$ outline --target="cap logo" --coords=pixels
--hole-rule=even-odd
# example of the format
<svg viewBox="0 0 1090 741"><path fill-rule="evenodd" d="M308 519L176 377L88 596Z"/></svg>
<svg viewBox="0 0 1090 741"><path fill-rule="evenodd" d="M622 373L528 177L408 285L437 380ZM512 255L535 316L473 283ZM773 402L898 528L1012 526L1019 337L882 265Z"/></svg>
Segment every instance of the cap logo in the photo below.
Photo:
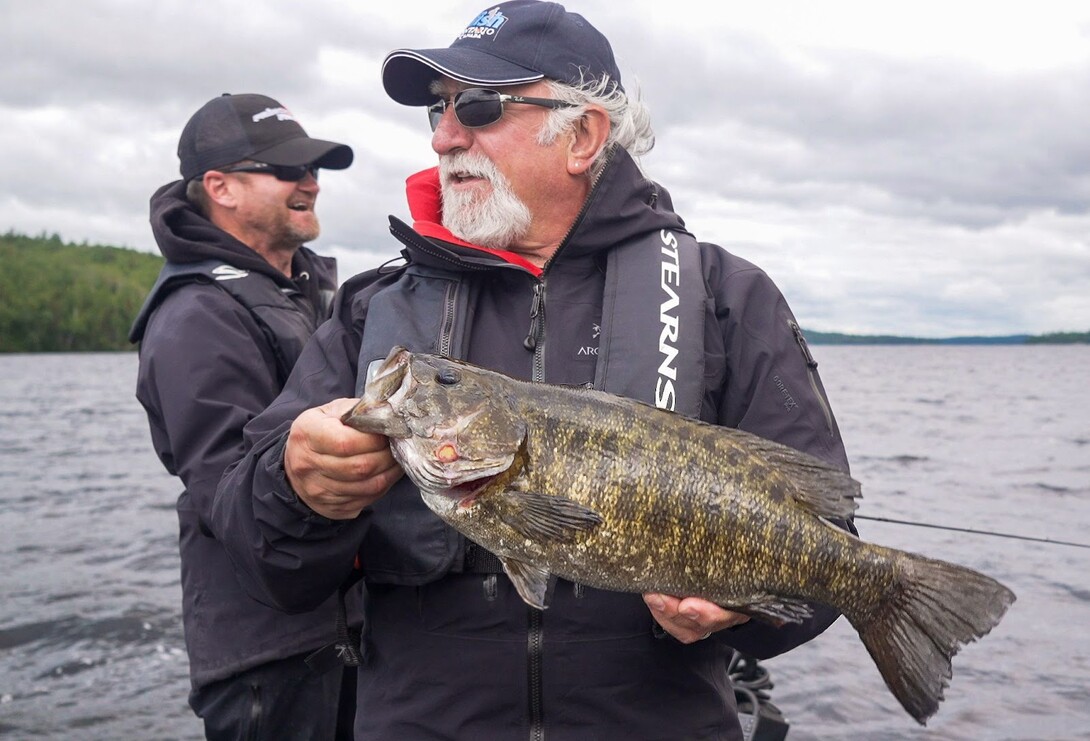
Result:
<svg viewBox="0 0 1090 741"><path fill-rule="evenodd" d="M288 120L295 121L294 116L284 107L266 108L265 110L255 114L252 117L253 122L258 122L270 117L275 116L280 121Z"/></svg>
<svg viewBox="0 0 1090 741"><path fill-rule="evenodd" d="M479 14L459 36L458 40L469 39L480 39L494 36L508 20L498 6Z"/></svg>

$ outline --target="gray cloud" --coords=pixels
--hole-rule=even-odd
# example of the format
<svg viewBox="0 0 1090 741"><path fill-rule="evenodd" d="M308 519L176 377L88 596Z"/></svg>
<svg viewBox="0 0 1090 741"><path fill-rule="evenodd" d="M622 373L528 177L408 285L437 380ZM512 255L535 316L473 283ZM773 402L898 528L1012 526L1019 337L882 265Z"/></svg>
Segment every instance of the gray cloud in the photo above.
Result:
<svg viewBox="0 0 1090 741"><path fill-rule="evenodd" d="M905 55L845 46L782 44L773 28L763 36L711 13L686 26L667 26L657 17L625 4L572 0L567 7L582 12L611 38L630 91L639 82L656 123L659 143L644 163L650 175L668 185L679 211L696 233L762 265L781 286L804 325L830 330L934 335L1085 329L1090 325L1090 146L1079 123L1090 118L1090 65L1086 61L1005 71L952 55ZM184 121L201 103L222 92L264 92L290 106L312 135L350 143L358 155L352 169L324 175L318 208L324 231L315 247L337 253L348 270L365 269L397 255L399 247L388 235L387 214L407 215L401 186L407 174L435 163L422 111L394 105L382 92L378 68L385 53L398 46L444 46L478 9L464 4L424 0L400 6L275 0L210 4L113 0L79 4L44 0L0 5L0 42L7 54L0 72L0 229L58 232L65 238L154 249L147 223L147 200L156 187L177 176L176 142Z"/></svg>
<svg viewBox="0 0 1090 741"><path fill-rule="evenodd" d="M1090 117L1090 66L1063 76L1043 73L1002 75L945 60L897 61L866 53L825 52L812 61L819 69L792 64L769 45L743 37L722 40L723 53L700 57L701 49L676 53L676 63L691 74L659 80L668 73L653 66L644 86L655 107L661 139L669 149L672 174L688 173L691 184L733 198L794 203L801 207L828 202L972 227L991 226L1043 207L1084 215L1090 202L1090 142L1073 123Z"/></svg>

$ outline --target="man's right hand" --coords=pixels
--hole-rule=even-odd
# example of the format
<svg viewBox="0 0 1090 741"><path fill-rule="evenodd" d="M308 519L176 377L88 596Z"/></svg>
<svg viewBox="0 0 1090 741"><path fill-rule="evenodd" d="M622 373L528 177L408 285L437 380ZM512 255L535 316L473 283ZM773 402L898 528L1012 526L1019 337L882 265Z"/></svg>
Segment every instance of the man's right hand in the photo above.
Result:
<svg viewBox="0 0 1090 741"><path fill-rule="evenodd" d="M298 497L315 512L333 520L353 519L366 507L381 498L404 473L391 454L387 437L381 435L361 432L341 423L341 416L353 407L359 400L341 398L304 412L292 423L285 449L284 465L287 478Z"/></svg>

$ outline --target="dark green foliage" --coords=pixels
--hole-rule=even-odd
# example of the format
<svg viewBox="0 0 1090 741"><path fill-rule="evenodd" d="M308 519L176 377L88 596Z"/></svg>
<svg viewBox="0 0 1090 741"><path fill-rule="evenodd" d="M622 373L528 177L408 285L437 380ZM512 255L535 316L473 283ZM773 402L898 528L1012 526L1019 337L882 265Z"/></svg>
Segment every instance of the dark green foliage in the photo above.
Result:
<svg viewBox="0 0 1090 741"><path fill-rule="evenodd" d="M9 231L0 238L0 352L103 351L134 349L127 339L128 330L163 263L162 256L109 246L65 244L58 235L31 237Z"/></svg>
<svg viewBox="0 0 1090 741"><path fill-rule="evenodd" d="M1086 344L1090 343L1090 331L1086 332L1066 332L1052 333L1034 337L1027 338L1027 344L1072 344L1077 343Z"/></svg>

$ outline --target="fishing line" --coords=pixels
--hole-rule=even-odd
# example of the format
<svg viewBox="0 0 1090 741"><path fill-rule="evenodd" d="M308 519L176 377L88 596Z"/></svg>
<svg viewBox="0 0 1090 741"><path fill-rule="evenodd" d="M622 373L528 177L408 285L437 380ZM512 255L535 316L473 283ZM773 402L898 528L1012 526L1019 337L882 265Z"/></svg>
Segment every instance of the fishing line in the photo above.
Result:
<svg viewBox="0 0 1090 741"><path fill-rule="evenodd" d="M953 531L1028 541L1090 549L1090 544L1021 535L991 531L976 530L968 528L964 528L888 518L855 514L853 519L858 519L897 524Z"/></svg>

